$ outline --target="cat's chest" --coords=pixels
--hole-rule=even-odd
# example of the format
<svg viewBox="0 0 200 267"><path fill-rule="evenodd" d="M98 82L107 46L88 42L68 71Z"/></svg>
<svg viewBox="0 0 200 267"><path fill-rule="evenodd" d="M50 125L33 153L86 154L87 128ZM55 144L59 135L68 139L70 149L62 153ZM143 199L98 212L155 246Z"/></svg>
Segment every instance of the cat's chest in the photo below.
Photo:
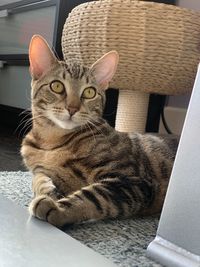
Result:
<svg viewBox="0 0 200 267"><path fill-rule="evenodd" d="M47 150L49 151L44 151L40 152L41 154L41 158L43 162L45 165L49 165L62 166L65 162L66 160L70 160L75 157L68 151L60 150Z"/></svg>
<svg viewBox="0 0 200 267"><path fill-rule="evenodd" d="M51 149L47 150L34 148L34 147L26 149L26 146L22 151L22 153L24 157L26 165L33 170L33 169L39 165L41 166L48 167L49 169L61 167L65 164L66 161L74 159L76 156L71 153L70 151L59 149Z"/></svg>

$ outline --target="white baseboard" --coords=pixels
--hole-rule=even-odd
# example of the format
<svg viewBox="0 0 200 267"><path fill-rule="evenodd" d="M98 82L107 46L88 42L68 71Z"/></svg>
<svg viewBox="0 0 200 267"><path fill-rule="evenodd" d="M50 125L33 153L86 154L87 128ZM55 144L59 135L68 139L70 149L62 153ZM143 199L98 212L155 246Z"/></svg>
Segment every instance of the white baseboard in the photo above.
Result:
<svg viewBox="0 0 200 267"><path fill-rule="evenodd" d="M172 133L179 135L181 134L182 129L184 122L187 110L187 109L171 107L169 106L170 107L165 107L164 111L165 119L169 128L170 129ZM161 119L160 122L159 129L159 133L167 133Z"/></svg>

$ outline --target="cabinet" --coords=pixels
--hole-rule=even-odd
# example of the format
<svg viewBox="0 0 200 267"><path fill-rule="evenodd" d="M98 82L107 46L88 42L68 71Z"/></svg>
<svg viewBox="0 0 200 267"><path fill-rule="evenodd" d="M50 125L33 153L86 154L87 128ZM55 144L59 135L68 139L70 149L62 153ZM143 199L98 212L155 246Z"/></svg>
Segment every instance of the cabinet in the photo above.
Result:
<svg viewBox="0 0 200 267"><path fill-rule="evenodd" d="M54 50L60 59L62 58L61 45L61 41L62 29L67 16L73 7L87 1L79 0L21 0L23 1L18 1L5 5L0 5L0 87L0 117L2 116L1 109L5 110L5 107L12 107L22 109L30 108L30 82L31 78L29 72L28 49L29 43L32 35L39 34L43 36Z"/></svg>

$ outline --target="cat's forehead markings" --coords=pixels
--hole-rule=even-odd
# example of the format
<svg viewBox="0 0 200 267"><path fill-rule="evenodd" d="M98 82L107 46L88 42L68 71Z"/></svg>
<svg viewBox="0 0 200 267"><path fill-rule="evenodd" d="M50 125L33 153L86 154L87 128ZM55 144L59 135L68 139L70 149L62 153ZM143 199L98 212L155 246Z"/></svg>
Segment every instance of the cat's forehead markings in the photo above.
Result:
<svg viewBox="0 0 200 267"><path fill-rule="evenodd" d="M86 83L89 83L89 77L90 76L86 75Z"/></svg>
<svg viewBox="0 0 200 267"><path fill-rule="evenodd" d="M79 77L81 80L85 74L86 76L88 69L84 66L80 66L80 70Z"/></svg>
<svg viewBox="0 0 200 267"><path fill-rule="evenodd" d="M65 69L73 79L82 79L86 72L87 72L87 68L81 65L76 62L72 63L68 63L70 64L65 63L64 65Z"/></svg>

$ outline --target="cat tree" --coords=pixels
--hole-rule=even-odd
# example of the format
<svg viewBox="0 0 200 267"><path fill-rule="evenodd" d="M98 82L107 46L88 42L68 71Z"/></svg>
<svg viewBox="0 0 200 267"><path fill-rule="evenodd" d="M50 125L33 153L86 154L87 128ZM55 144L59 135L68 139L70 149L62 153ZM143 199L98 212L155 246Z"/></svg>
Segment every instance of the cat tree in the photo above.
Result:
<svg viewBox="0 0 200 267"><path fill-rule="evenodd" d="M176 95L191 92L200 56L200 17L198 12L192 11L187 9L164 4L132 0L102 0L82 4L73 9L69 15L64 26L62 38L62 47L64 59L75 59L84 64L89 66L105 53L111 50L117 50L120 56L120 60L117 72L110 87L119 89L119 96L116 120L116 129L120 131L131 132L133 131L144 132L146 123L149 97L149 93L155 93L169 95Z"/></svg>

